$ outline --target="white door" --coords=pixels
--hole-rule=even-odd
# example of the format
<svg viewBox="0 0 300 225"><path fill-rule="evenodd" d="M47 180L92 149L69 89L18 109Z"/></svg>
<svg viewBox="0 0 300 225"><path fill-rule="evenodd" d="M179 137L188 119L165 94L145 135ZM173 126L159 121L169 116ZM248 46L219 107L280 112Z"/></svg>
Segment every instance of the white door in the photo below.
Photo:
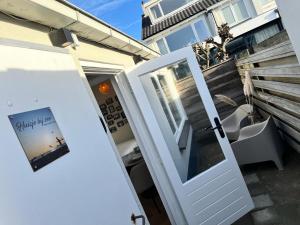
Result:
<svg viewBox="0 0 300 225"><path fill-rule="evenodd" d="M229 142L220 125L219 117L192 49L188 47L146 62L138 66L127 74L128 80L144 118L162 162L189 225L200 225L231 224L253 208L253 204L234 156Z"/></svg>
<svg viewBox="0 0 300 225"><path fill-rule="evenodd" d="M0 193L0 224L19 225L119 225L132 225L131 214L140 215L141 211L129 185L101 123L73 59L66 50L1 40L0 45L0 141L0 178L1 182ZM139 219L136 224L143 224Z"/></svg>

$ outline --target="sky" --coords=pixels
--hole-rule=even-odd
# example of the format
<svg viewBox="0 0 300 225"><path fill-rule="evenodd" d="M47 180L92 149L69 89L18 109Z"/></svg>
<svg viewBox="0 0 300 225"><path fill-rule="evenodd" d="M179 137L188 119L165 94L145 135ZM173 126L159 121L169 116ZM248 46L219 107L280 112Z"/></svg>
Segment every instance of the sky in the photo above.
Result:
<svg viewBox="0 0 300 225"><path fill-rule="evenodd" d="M141 0L68 0L73 4L86 11L109 24L125 33L134 38L141 41L141 17L142 13Z"/></svg>

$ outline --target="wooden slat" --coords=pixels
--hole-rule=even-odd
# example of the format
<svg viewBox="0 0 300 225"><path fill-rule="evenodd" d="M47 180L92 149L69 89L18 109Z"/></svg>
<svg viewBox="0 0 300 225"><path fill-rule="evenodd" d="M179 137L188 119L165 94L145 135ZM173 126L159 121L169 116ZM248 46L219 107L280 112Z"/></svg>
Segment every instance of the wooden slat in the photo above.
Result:
<svg viewBox="0 0 300 225"><path fill-rule="evenodd" d="M296 97L299 97L300 95L300 85L298 84L294 84L281 82L271 81L257 80L253 80L253 83L255 87L264 89L280 93L285 94Z"/></svg>
<svg viewBox="0 0 300 225"><path fill-rule="evenodd" d="M294 149L299 153L300 153L300 144L291 138L287 136L285 136L287 143Z"/></svg>
<svg viewBox="0 0 300 225"><path fill-rule="evenodd" d="M283 121L288 124L295 129L300 130L300 119L285 112L267 104L257 99L254 99L254 103L261 108L273 115L274 115Z"/></svg>
<svg viewBox="0 0 300 225"><path fill-rule="evenodd" d="M266 101L284 109L286 111L288 111L298 116L300 116L300 103L295 102L287 99L276 96L261 92L258 92L258 97L262 100Z"/></svg>
<svg viewBox="0 0 300 225"><path fill-rule="evenodd" d="M288 143L289 145L295 149L300 153L300 132L297 131L285 123L275 117L273 117L274 121L278 128L280 132L283 137ZM260 114L263 114L265 118L271 114L262 109L259 109Z"/></svg>
<svg viewBox="0 0 300 225"><path fill-rule="evenodd" d="M244 75L245 71L251 71L250 75L252 76L271 77L275 77L294 78L299 78L300 80L300 65L298 64L287 64L289 65L284 65L268 67L261 67L249 69L239 69L239 71L240 75Z"/></svg>
<svg viewBox="0 0 300 225"><path fill-rule="evenodd" d="M290 41L285 41L287 42L284 42L271 48L265 50L254 54L242 59L238 60L236 64L238 65L236 66L240 66L244 64L250 64L263 62L281 58L287 57L295 55L295 54L294 50Z"/></svg>

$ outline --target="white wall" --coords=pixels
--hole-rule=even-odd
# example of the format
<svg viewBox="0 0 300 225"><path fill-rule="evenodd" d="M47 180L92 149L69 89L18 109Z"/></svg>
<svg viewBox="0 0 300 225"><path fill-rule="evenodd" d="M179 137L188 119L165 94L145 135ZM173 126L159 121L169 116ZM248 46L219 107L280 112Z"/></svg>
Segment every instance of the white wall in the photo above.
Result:
<svg viewBox="0 0 300 225"><path fill-rule="evenodd" d="M300 14L300 1L296 1L290 0L289 1L285 0L276 0L278 7L280 15L281 15L282 21L286 29L293 46L297 56L299 63L300 61L300 32L299 28Z"/></svg>
<svg viewBox="0 0 300 225"><path fill-rule="evenodd" d="M1 60L0 65L0 175L1 182L0 193L0 225L93 225L97 224L114 225L124 224L131 225L130 216L133 211L137 216L140 212L114 151L100 122L89 95L84 86L71 56L67 54L42 51L38 50L4 46L0 45ZM7 117L8 115L46 107L51 107L53 113L66 142L69 146L70 152L40 170L33 172L16 135Z"/></svg>

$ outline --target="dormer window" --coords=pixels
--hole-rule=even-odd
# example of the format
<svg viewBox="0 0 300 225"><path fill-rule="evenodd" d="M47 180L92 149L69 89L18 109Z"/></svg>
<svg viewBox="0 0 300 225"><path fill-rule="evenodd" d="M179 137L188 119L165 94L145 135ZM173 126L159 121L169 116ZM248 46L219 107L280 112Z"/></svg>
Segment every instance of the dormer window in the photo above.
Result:
<svg viewBox="0 0 300 225"><path fill-rule="evenodd" d="M157 19L161 17L162 15L162 13L160 9L158 4L156 5L154 5L154 6L150 8L151 13L154 19Z"/></svg>
<svg viewBox="0 0 300 225"><path fill-rule="evenodd" d="M177 11L190 2L195 1L193 0L160 0L159 2L154 5L150 6L150 12L153 23L156 20L161 18L162 17L174 12L175 11Z"/></svg>

